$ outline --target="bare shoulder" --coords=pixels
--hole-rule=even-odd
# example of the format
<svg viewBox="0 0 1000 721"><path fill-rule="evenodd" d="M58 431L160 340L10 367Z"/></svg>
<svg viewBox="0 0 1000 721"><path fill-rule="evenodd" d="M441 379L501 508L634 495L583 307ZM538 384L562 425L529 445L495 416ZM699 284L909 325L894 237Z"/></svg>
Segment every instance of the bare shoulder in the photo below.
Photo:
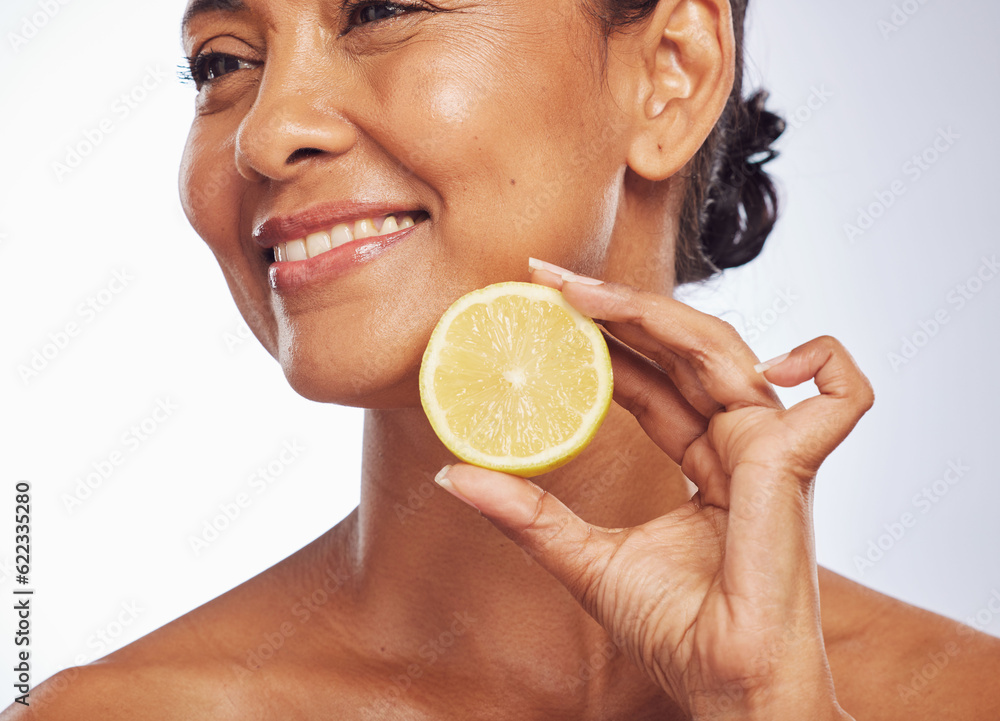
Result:
<svg viewBox="0 0 1000 721"><path fill-rule="evenodd" d="M964 624L882 594L825 569L820 569L820 585L824 635L838 696L843 707L858 718L917 721L942 718L942 714L967 721L993 721L1000 716L1000 640Z"/></svg>
<svg viewBox="0 0 1000 721"><path fill-rule="evenodd" d="M373 718L393 718L406 721L432 718L402 703L399 694L386 693L385 676L347 664L313 666L298 662L274 662L250 671L240 664L194 663L182 667L172 663L137 663L105 662L63 670L31 691L28 707L15 703L0 715L0 721L290 721L319 718L367 721Z"/></svg>
<svg viewBox="0 0 1000 721"><path fill-rule="evenodd" d="M28 699L29 705L14 704L0 715L0 721L110 721L142 719L150 721L170 721L212 719L226 720L247 717L238 715L236 707L211 687L209 679L179 673L173 668L137 667L114 663L98 663L91 665L65 669L32 690Z"/></svg>
<svg viewBox="0 0 1000 721"><path fill-rule="evenodd" d="M245 709L253 708L254 684L244 682L251 674L237 661L241 640L240 629L228 621L230 603L245 597L238 588L209 602L102 659L88 665L66 668L30 691L29 706L11 707L0 717L0 721L97 721L142 720L155 721L254 719ZM253 631L249 602L237 617L249 631Z"/></svg>
<svg viewBox="0 0 1000 721"><path fill-rule="evenodd" d="M169 657L159 661L134 653L128 660L110 660L63 670L30 692L30 706L13 705L0 715L0 721L214 721L289 721L332 715L342 719L360 718L358 711L367 707L371 681L362 671L342 664L321 663L312 667L296 659L283 659L276 655L269 662L249 668L237 659L227 659L218 655L203 660L193 657L182 663ZM151 644L141 651L152 650Z"/></svg>
<svg viewBox="0 0 1000 721"><path fill-rule="evenodd" d="M0 715L0 721L125 721L198 721L202 719L256 721L313 717L315 708L305 709L304 697L328 711L336 711L340 701L359 697L368 680L357 673L349 630L352 618L350 603L345 600L347 577L327 545L316 542L253 578L102 659L88 665L65 669L30 691L29 706L14 704Z"/></svg>

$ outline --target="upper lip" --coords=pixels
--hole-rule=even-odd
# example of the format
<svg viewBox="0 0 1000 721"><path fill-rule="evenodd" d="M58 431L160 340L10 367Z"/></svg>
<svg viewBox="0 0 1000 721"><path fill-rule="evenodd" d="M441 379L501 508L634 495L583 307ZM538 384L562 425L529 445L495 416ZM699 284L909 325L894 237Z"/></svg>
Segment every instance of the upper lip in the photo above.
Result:
<svg viewBox="0 0 1000 721"><path fill-rule="evenodd" d="M255 224L252 234L253 240L262 248L269 249L281 243L303 238L312 233L329 229L340 223L348 223L366 218L375 218L384 215L419 212L418 208L403 203L352 201L335 201L317 204L288 215L275 215Z"/></svg>

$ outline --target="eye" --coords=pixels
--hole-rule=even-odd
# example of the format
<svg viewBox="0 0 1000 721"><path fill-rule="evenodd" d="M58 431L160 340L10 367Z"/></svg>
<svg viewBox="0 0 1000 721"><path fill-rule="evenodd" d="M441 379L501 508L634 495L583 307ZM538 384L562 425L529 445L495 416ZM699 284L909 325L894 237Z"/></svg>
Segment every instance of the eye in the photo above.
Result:
<svg viewBox="0 0 1000 721"><path fill-rule="evenodd" d="M232 55L216 52L209 52L197 56L190 60L190 77L199 89L205 84L238 70L254 68L257 64Z"/></svg>
<svg viewBox="0 0 1000 721"><path fill-rule="evenodd" d="M352 0L344 4L348 16L347 25L349 30L355 27L399 16L408 12L424 10L422 6L398 2L383 2L368 0Z"/></svg>

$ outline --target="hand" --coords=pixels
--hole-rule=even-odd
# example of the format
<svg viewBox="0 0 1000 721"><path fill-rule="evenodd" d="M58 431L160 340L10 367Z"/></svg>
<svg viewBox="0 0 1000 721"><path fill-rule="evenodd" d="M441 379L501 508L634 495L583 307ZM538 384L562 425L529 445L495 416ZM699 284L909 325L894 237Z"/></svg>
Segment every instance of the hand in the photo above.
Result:
<svg viewBox="0 0 1000 721"><path fill-rule="evenodd" d="M756 357L731 326L673 299L621 285L574 282L576 276L535 269L531 280L562 289L565 298L582 313L605 322L615 377L614 400L634 414L649 437L675 461L699 490L686 504L663 516L633 528L605 529L584 522L557 499L525 479L463 464L442 468L443 485L477 509L556 577L638 665L694 718L847 718L836 701L820 628L818 587L811 520L812 491L817 468L873 404L872 387L839 342L826 336L805 343L758 373ZM793 386L814 377L820 393L785 410L770 385Z"/></svg>

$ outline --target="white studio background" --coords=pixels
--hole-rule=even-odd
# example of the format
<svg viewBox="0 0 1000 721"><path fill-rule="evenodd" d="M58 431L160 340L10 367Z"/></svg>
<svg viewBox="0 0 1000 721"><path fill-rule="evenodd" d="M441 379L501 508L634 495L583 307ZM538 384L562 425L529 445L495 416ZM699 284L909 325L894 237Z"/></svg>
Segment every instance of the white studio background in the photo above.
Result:
<svg viewBox="0 0 1000 721"><path fill-rule="evenodd" d="M15 480L32 481L33 682L119 648L245 580L298 549L348 514L358 501L361 411L311 403L293 394L275 363L246 331L210 251L186 224L176 191L177 166L193 107L193 90L176 80L182 0L144 4L120 0L5 0L0 15L0 105L2 112L0 231L3 343L0 347L2 518L12 519ZM735 323L764 360L822 333L837 336L848 346L877 389L876 406L823 468L816 507L819 558L827 566L897 597L1000 634L1000 619L987 605L1000 587L997 463L1000 285L990 260L1000 251L992 209L1000 186L993 166L1000 155L996 130L1000 5L986 0L849 0L837 3L754 0L749 24L750 82L770 88L773 106L792 120L772 168L782 188L782 217L760 260L682 297ZM199 554L189 541L240 492L249 492L253 502ZM0 526L0 594L13 587L13 522ZM87 499L66 507L78 479L104 467L116 452L118 463ZM94 150L59 178L53 165L88 137ZM277 474L267 487L250 486L256 469L270 465ZM7 680L15 647L5 631L0 656ZM36 351L48 355L36 376L21 377ZM286 442L302 448L288 465L277 461ZM812 387L782 393L788 404L812 392ZM4 627L13 632L13 612L4 611Z"/></svg>

